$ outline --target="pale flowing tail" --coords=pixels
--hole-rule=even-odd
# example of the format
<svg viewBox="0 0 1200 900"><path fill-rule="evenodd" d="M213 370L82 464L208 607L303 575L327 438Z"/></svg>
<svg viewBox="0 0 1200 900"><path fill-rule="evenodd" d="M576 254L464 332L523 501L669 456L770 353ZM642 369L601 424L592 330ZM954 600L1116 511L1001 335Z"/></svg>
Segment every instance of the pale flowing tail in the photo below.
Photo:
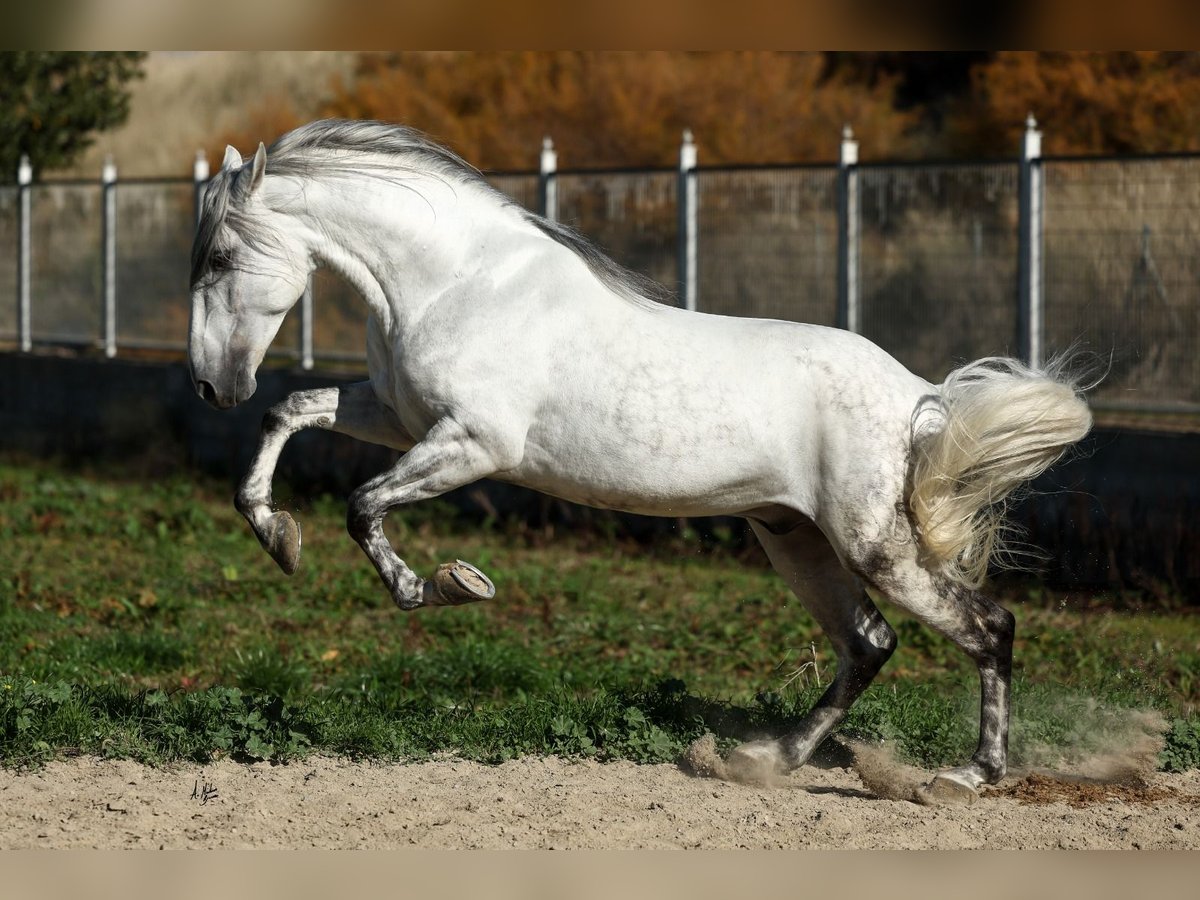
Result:
<svg viewBox="0 0 1200 900"><path fill-rule="evenodd" d="M1000 551L1004 519L1004 500L1015 488L1039 475L1089 432L1093 419L1077 385L1065 374L1066 360L1058 360L1038 370L1013 359L995 357L978 360L952 372L939 388L941 417L930 427L914 428L914 455L909 503L926 557L947 576L974 589L984 582L991 558Z"/></svg>

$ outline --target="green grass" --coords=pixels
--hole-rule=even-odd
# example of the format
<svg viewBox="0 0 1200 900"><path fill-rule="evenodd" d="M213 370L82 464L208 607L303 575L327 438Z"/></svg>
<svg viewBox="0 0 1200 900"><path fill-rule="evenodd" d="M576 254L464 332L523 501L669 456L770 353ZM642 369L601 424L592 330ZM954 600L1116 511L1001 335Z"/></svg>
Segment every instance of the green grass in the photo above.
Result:
<svg viewBox="0 0 1200 900"><path fill-rule="evenodd" d="M180 475L160 479L72 472L45 463L0 462L0 763L33 764L66 753L95 753L158 761L214 757L289 759L313 751L414 760L446 752L489 762L535 752L669 762L695 737L712 730L726 746L743 736L787 729L829 682L835 661L819 630L754 549L700 543L691 533L647 547L597 532L551 537L516 523L481 525L434 501L388 517L388 532L401 554L420 573L457 556L479 564L498 584L494 602L404 614L393 608L369 564L345 533L342 503L279 494L304 527L304 560L290 580L275 568L231 506L231 486ZM1153 706L1170 719L1165 768L1200 766L1200 619L1188 614L1091 610L1124 605L1122 598L1051 595L1037 588L1009 587L1008 604L1018 616L1013 744L1016 759L1042 744L1079 744L1082 734L1111 732L1122 709ZM974 746L977 692L973 667L955 648L900 612L884 607L900 636L900 649L848 718L843 733L897 739L903 754L924 766L959 762ZM792 677L814 654L818 665Z"/></svg>

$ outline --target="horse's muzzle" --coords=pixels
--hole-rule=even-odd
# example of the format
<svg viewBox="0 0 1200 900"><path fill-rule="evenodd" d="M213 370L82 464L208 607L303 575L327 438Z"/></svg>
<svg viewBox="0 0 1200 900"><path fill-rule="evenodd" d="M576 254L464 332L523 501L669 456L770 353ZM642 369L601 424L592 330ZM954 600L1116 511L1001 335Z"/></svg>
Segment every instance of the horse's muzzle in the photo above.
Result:
<svg viewBox="0 0 1200 900"><path fill-rule="evenodd" d="M211 406L219 410L227 410L248 399L256 390L256 381L252 375L243 374L229 382L214 381L199 377L193 372L193 385L199 397Z"/></svg>
<svg viewBox="0 0 1200 900"><path fill-rule="evenodd" d="M210 382L203 380L196 380L195 385L198 395L208 404L218 409L227 409L232 407L235 403L231 395L221 396Z"/></svg>

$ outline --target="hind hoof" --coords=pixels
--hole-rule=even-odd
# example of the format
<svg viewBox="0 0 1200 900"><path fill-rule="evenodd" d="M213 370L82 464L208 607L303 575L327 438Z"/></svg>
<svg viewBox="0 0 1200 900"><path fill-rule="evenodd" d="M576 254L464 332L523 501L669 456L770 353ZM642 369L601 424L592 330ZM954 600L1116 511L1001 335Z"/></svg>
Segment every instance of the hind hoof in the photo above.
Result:
<svg viewBox="0 0 1200 900"><path fill-rule="evenodd" d="M440 566L432 579L425 585L426 605L459 605L491 599L495 596L495 585L482 571L470 564L458 559L455 563L448 563Z"/></svg>
<svg viewBox="0 0 1200 900"><path fill-rule="evenodd" d="M974 804L979 798L978 792L968 784L951 775L944 774L936 776L927 784L916 789L916 798L920 804L931 806L962 806Z"/></svg>
<svg viewBox="0 0 1200 900"><path fill-rule="evenodd" d="M744 784L755 785L765 785L786 774L780 752L775 743L770 741L754 741L739 745L730 752L725 762L727 774L730 779Z"/></svg>
<svg viewBox="0 0 1200 900"><path fill-rule="evenodd" d="M286 575L292 575L297 569L300 557L301 541L301 533L299 525L289 513L282 511L270 515L262 542L263 546Z"/></svg>

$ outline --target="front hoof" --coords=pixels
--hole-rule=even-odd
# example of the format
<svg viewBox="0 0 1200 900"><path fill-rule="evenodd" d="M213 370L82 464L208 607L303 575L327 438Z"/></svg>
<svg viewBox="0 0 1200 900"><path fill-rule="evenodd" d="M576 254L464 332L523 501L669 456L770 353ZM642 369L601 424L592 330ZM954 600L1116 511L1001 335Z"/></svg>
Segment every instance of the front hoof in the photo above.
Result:
<svg viewBox="0 0 1200 900"><path fill-rule="evenodd" d="M495 585L482 571L470 564L458 559L455 563L442 564L428 584L432 584L433 589L425 602L429 605L458 605L492 599L495 595Z"/></svg>
<svg viewBox="0 0 1200 900"><path fill-rule="evenodd" d="M269 554L289 577L297 570L300 557L301 543L301 533L299 525L289 513L280 510L269 517L261 542Z"/></svg>
<svg viewBox="0 0 1200 900"><path fill-rule="evenodd" d="M732 750L725 761L726 776L731 780L750 785L769 785L786 774L781 754L776 743L772 741L754 741L742 744Z"/></svg>
<svg viewBox="0 0 1200 900"><path fill-rule="evenodd" d="M951 774L941 774L936 776L927 784L917 788L915 797L919 803L929 806L963 806L975 803L979 796L975 788Z"/></svg>

